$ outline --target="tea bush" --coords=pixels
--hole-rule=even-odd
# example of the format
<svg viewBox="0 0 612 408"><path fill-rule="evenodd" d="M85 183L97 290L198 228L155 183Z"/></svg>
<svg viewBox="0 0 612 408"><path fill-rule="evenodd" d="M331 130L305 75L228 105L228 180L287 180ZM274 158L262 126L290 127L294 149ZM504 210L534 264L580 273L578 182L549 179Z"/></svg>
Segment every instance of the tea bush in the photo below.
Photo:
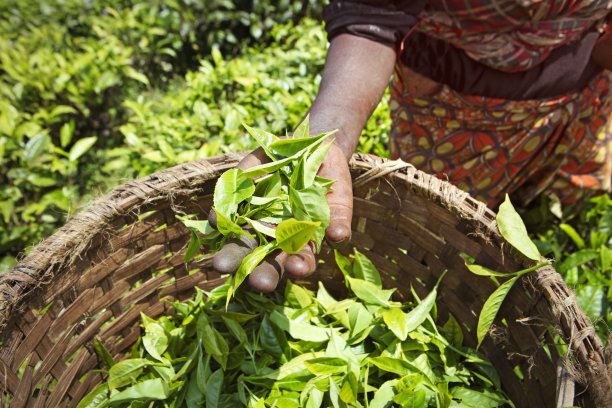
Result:
<svg viewBox="0 0 612 408"><path fill-rule="evenodd" d="M577 212L575 208L562 209L556 202L545 199L540 201L539 206L525 213L524 217L530 225L533 237L542 254L553 259L555 269L563 276L566 283L575 290L578 302L582 308L595 325L604 342L610 333L612 325L612 200L609 193L589 199Z"/></svg>
<svg viewBox="0 0 612 408"><path fill-rule="evenodd" d="M2 263L6 267L14 264L14 257L26 247L50 234L65 222L68 214L81 205L84 195L95 195L109 186L99 187L101 167L113 159L124 140L119 129L133 113L122 103L127 99L137 99L138 93L163 92L169 80L188 71L200 57L206 57L214 46L236 55L250 43L271 41L270 28L276 20L284 21L320 12L320 2L308 1L299 2L179 0L175 1L93 0L53 0L42 2L35 0L8 0L0 4L0 251ZM117 166L116 171L124 171L125 167Z"/></svg>
<svg viewBox="0 0 612 408"><path fill-rule="evenodd" d="M287 25L277 26L270 31L275 40L270 46L249 48L242 56L226 60L217 49L213 49L211 60L202 60L198 70L186 74L184 80L173 83L167 92L154 95L142 94L123 103L133 113L121 130L125 138L124 146L113 151L117 157L102 169L109 172L122 168L131 168L134 177L148 174L159 169L183 162L213 155L250 149L255 147L240 124L244 122L276 134L285 134L298 124L316 94L324 62L327 42L321 23L305 19L299 26ZM361 151L374 151L386 155L384 143L388 129L388 116L386 104L381 104L370 122L366 133L370 136L362 139Z"/></svg>

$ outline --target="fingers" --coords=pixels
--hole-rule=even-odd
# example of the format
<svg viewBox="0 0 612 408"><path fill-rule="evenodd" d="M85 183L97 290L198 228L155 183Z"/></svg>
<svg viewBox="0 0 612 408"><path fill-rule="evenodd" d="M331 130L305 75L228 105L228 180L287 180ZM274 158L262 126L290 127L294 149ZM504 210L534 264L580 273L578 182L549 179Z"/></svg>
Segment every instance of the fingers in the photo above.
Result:
<svg viewBox="0 0 612 408"><path fill-rule="evenodd" d="M255 249L258 245L257 240L243 235L240 239L231 239L213 256L212 265L215 270L221 274L232 274L237 271L243 259Z"/></svg>
<svg viewBox="0 0 612 408"><path fill-rule="evenodd" d="M329 244L334 247L340 246L348 242L351 237L351 224L353 209L352 180L345 156L339 148L332 146L318 173L321 177L336 180L327 196L328 203L330 208L330 223L326 231L326 238Z"/></svg>
<svg viewBox="0 0 612 408"><path fill-rule="evenodd" d="M326 232L326 239L330 245L336 247L349 242L351 235L351 222L353 210L352 182L345 156L337 146L332 145L318 173L321 177L336 180L327 196L328 203L330 207L330 222ZM290 255L282 251L277 251L254 269L248 277L248 283L254 289L261 292L272 292L276 287L285 270L293 277L306 277L314 272L317 266L315 244L311 242L298 253ZM249 239L243 236L240 240L234 239L229 241L213 258L213 268L222 274L230 274L235 272L239 267L244 257L248 255L258 245L255 239ZM245 169L270 161L261 147L248 155L238 163L238 168ZM211 226L216 228L216 214L212 209L208 218Z"/></svg>
<svg viewBox="0 0 612 408"><path fill-rule="evenodd" d="M284 265L285 271L294 277L304 277L313 273L316 268L315 246L312 241L299 252L300 253L289 255Z"/></svg>
<svg viewBox="0 0 612 408"><path fill-rule="evenodd" d="M265 293L275 291L281 276L282 277L284 270L284 266L288 258L288 254L279 250L271 257L263 262L254 269L248 277L248 283L252 289Z"/></svg>
<svg viewBox="0 0 612 408"><path fill-rule="evenodd" d="M238 240L232 240L227 243L217 252L215 254L213 258L212 265L215 270L221 274L232 274L237 271L244 257L246 257L253 250Z"/></svg>
<svg viewBox="0 0 612 408"><path fill-rule="evenodd" d="M279 279L279 273L273 265L264 261L253 270L247 277L249 285L254 289L260 292L270 292L276 289Z"/></svg>
<svg viewBox="0 0 612 408"><path fill-rule="evenodd" d="M210 227L214 229L217 229L217 215L213 208L209 211L208 220Z"/></svg>

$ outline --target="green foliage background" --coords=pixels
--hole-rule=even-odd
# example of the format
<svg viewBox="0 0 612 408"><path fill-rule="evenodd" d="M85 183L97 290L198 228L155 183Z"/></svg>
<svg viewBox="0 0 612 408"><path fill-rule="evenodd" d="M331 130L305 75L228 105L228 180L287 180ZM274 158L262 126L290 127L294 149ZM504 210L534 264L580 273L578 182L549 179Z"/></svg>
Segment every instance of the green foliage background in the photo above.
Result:
<svg viewBox="0 0 612 408"><path fill-rule="evenodd" d="M6 0L0 3L0 271L8 269L36 243L48 236L94 199L121 183L176 164L221 153L249 149L255 146L240 126L242 122L282 135L298 124L316 94L325 57L327 42L320 18L323 1L215 0ZM543 200L540 206L523 212L541 252L552 258L570 286L575 287L580 304L598 326L600 336L607 337L612 316L610 309L612 274L612 200L605 196L594 199L577 212L562 209L553 201ZM386 156L389 122L386 95L365 128L358 150Z"/></svg>

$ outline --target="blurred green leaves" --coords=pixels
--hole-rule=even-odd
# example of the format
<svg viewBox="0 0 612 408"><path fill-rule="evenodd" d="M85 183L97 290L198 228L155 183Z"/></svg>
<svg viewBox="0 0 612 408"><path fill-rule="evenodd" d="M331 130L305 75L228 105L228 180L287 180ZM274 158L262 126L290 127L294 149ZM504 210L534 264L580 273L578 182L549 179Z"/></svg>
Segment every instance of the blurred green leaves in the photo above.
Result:
<svg viewBox="0 0 612 408"><path fill-rule="evenodd" d="M0 128L0 272L12 266L16 255L52 233L85 204L128 178L143 176L171 165L230 151L244 150L251 146L240 127L241 121L257 117L260 124L272 119L279 134L295 125L315 94L326 46L321 24L310 21L298 26L278 24L319 15L322 5L318 2L268 1L152 0L53 0L42 2L34 0L8 0L0 5ZM257 43L258 49L247 48Z"/></svg>

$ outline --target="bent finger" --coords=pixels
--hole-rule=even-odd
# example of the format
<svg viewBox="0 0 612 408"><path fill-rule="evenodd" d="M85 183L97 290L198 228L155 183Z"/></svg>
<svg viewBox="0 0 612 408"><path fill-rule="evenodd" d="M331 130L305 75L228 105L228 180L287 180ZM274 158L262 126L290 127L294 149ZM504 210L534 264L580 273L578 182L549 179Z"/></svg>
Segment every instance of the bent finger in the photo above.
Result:
<svg viewBox="0 0 612 408"><path fill-rule="evenodd" d="M274 291L278 285L279 279L279 273L273 265L269 261L264 261L253 270L247 277L249 286L253 289L265 293Z"/></svg>
<svg viewBox="0 0 612 408"><path fill-rule="evenodd" d="M232 274L237 271L243 259L253 251L253 249L257 247L257 241L251 238L242 235L241 239L232 239L225 244L219 251L214 254L212 262L212 267L221 274Z"/></svg>
<svg viewBox="0 0 612 408"><path fill-rule="evenodd" d="M249 286L255 290L266 293L275 290L281 277L283 276L284 270L284 266L289 255L285 252L277 249L276 253L268 257L249 274L248 281Z"/></svg>
<svg viewBox="0 0 612 408"><path fill-rule="evenodd" d="M310 241L301 251L296 254L289 255L285 263L284 268L287 273L294 277L304 277L310 275L315 271L316 267L315 247L314 242Z"/></svg>

